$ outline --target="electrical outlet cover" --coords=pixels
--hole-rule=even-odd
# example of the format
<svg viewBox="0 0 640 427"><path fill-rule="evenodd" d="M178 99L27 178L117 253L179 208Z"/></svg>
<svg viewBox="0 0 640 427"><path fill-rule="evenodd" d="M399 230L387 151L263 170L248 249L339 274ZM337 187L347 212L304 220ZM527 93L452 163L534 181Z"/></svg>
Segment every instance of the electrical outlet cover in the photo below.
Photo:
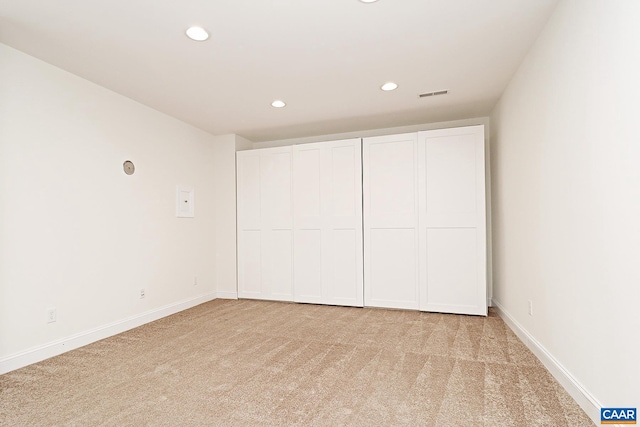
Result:
<svg viewBox="0 0 640 427"><path fill-rule="evenodd" d="M55 308L49 308L47 311L47 323L52 323L56 322L57 318L57 313Z"/></svg>

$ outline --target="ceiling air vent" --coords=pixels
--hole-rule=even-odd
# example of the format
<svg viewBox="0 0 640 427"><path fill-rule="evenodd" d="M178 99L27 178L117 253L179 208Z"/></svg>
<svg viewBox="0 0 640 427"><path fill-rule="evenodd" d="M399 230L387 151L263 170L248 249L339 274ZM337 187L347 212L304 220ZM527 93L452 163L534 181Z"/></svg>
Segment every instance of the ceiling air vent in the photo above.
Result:
<svg viewBox="0 0 640 427"><path fill-rule="evenodd" d="M443 90L439 91L431 92L427 93L419 94L419 98L432 97L430 96L444 95L448 93L448 90Z"/></svg>

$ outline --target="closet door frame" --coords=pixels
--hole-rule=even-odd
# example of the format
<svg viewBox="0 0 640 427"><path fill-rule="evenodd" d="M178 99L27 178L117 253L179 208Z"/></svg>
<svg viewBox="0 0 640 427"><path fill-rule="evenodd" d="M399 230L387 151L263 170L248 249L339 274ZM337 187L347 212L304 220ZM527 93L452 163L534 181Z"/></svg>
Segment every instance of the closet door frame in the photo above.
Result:
<svg viewBox="0 0 640 427"><path fill-rule="evenodd" d="M305 144L294 146L250 150L237 153L237 192L238 297L342 305L367 306L465 314L487 315L487 241L484 125L358 139ZM355 161L354 188L360 187L354 202L360 209L354 216L340 218L331 212L331 188L333 178L331 149L350 146L360 146L359 161ZM336 298L331 289L339 271L354 271L344 263L336 271L329 237L335 230L354 232L359 242L355 261L358 285L355 298ZM318 191L311 197L296 182L296 175L309 177L305 170L296 169L296 157L317 150L318 178L312 180ZM302 209L296 194L304 198L317 197L317 215L307 208ZM463 147L466 143L455 140L456 136L473 138L474 152ZM311 274L318 276L306 290L296 286ZM449 166L440 167L432 153L443 157ZM457 162L455 143L460 145L461 163ZM452 150L436 141L446 142L452 136ZM432 208L435 200L445 208L440 212ZM458 189L462 191L459 201L455 200ZM448 174L449 167L458 171Z"/></svg>

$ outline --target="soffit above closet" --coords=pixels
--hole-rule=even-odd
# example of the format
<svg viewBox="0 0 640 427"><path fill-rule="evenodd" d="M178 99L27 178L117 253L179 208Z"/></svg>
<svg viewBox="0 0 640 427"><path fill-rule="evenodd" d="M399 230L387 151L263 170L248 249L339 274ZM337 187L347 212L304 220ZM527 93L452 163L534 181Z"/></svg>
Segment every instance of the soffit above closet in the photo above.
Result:
<svg viewBox="0 0 640 427"><path fill-rule="evenodd" d="M557 0L379 0L369 5L357 0L215 0L164 1L133 0L88 1L84 0L0 0L0 41L33 56L216 135L234 133L256 142L487 116L557 4ZM211 37L205 42L194 42L184 35L190 25L206 27ZM379 87L390 80L400 85L395 91L383 92ZM419 98L419 94L435 92L448 89L448 95ZM286 102L285 108L272 108L271 103L278 98Z"/></svg>

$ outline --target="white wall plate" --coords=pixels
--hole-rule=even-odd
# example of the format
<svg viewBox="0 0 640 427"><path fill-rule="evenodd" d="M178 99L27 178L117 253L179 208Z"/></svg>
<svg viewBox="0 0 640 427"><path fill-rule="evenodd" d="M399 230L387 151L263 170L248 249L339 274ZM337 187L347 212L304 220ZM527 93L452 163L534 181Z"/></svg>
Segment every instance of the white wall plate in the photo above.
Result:
<svg viewBox="0 0 640 427"><path fill-rule="evenodd" d="M195 199L194 188L189 186L179 185L176 188L176 216L180 218L191 218L195 217Z"/></svg>

